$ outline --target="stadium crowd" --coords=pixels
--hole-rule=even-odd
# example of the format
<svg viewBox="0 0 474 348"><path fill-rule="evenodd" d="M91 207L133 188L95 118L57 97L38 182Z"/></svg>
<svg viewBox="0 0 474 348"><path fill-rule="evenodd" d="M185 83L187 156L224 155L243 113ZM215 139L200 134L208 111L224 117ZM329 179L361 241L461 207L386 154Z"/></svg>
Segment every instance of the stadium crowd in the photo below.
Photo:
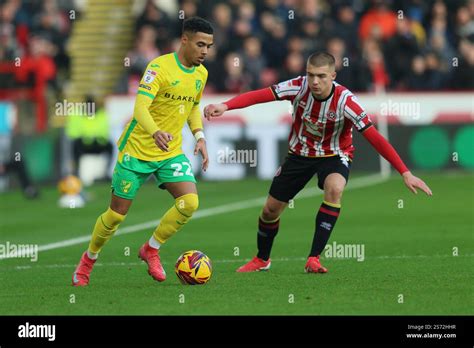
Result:
<svg viewBox="0 0 474 348"><path fill-rule="evenodd" d="M46 84L52 85L58 89L61 87L57 84L58 72L67 74L70 62L66 47L67 41L70 35L72 25L68 13L68 9L73 8L73 1L53 0L37 1L5 0L0 3L0 63L11 62L21 58L21 69L15 69L14 78L1 78L0 88L7 88L21 86L35 87L41 90L41 85Z"/></svg>
<svg viewBox="0 0 474 348"><path fill-rule="evenodd" d="M132 65L117 85L116 92L127 92L127 79L142 73L147 62L158 55L173 51L179 39L183 10L186 17L198 15L211 20L215 27L215 48L210 51L205 65L209 71L207 92L224 92L235 93L257 88L304 73L305 59L309 53L318 50L327 50L337 58L338 81L355 91L394 90L474 89L474 0L351 0L227 0L142 0L141 12L136 14L135 41L129 54ZM26 83L33 71L37 83L51 83L59 89L57 78L58 72L68 73L70 63L66 49L71 30L71 22L68 18L69 9L75 9L76 0L5 0L0 5L0 62L10 61L23 56L26 69L16 76L16 82ZM0 88L8 88L13 81L1 78Z"/></svg>
<svg viewBox="0 0 474 348"><path fill-rule="evenodd" d="M356 91L391 90L413 90L470 89L474 87L474 0L463 1L379 0L372 1L346 0L325 1L317 0L261 0L257 1L237 0L222 1L210 0L179 0L179 8L184 10L187 17L198 15L211 20L215 27L215 49L211 50L205 63L209 71L207 92L225 92L236 93L265 86L276 81L284 80L304 73L306 56L317 50L327 50L337 58L337 81ZM141 72L152 57L172 51L181 30L181 20L159 8L160 1L149 0L142 13L137 19L135 48L130 54L136 57L136 70Z"/></svg>

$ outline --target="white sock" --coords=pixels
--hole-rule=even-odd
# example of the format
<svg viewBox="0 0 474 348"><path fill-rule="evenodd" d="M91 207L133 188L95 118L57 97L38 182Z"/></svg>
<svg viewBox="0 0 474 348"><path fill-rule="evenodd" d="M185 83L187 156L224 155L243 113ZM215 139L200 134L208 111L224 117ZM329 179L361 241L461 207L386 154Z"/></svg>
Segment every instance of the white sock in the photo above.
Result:
<svg viewBox="0 0 474 348"><path fill-rule="evenodd" d="M160 249L161 245L161 243L160 243L155 239L153 235L152 236L149 241L150 248L151 247L155 249Z"/></svg>
<svg viewBox="0 0 474 348"><path fill-rule="evenodd" d="M87 253L87 255L90 259L95 260L97 259L99 254L97 253L93 253L88 250Z"/></svg>

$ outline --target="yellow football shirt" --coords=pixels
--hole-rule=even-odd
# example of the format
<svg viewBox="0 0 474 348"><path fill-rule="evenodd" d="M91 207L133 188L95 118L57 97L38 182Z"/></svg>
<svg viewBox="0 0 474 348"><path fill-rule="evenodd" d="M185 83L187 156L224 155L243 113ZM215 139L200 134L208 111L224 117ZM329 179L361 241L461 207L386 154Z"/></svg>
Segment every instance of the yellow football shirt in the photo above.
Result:
<svg viewBox="0 0 474 348"><path fill-rule="evenodd" d="M197 67L187 68L180 63L176 52L157 57L149 63L140 82L136 98L133 118L126 126L117 144L120 152L119 159L125 154L146 161L161 161L182 154L182 130L186 121L189 125L192 131L202 127L202 121L199 108L199 104L207 79L208 73L206 68L202 65ZM168 144L168 152L162 150L155 144L152 134L158 130L170 133L173 138Z"/></svg>

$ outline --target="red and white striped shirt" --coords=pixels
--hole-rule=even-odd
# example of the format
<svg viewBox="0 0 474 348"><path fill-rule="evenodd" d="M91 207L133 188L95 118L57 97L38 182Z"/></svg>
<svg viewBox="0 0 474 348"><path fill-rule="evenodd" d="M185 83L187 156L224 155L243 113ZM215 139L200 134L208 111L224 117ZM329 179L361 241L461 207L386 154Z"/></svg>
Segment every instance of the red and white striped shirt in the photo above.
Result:
<svg viewBox="0 0 474 348"><path fill-rule="evenodd" d="M318 100L314 98L308 86L306 75L271 86L276 98L280 100L289 100L293 105L292 124L289 136L289 150L294 154L306 157L318 157L338 155L344 158L353 158L354 147L352 143L352 130L354 125L359 132L368 128L372 123L369 117L358 102L354 94L345 87L335 82L330 95L325 100Z"/></svg>

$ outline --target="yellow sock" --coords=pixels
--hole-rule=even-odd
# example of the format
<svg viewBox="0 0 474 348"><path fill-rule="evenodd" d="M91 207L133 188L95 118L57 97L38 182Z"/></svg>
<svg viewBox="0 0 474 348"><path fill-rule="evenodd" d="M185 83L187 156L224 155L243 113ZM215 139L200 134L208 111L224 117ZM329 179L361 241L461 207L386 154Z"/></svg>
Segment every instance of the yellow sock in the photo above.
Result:
<svg viewBox="0 0 474 348"><path fill-rule="evenodd" d="M158 241L161 245L164 243L182 227L190 219L192 215L197 209L199 204L198 195L193 193L191 194L187 194L180 197L176 198L175 203L172 208L169 209L162 218L159 225L156 229L153 234L154 239Z"/></svg>
<svg viewBox="0 0 474 348"><path fill-rule="evenodd" d="M126 215L122 215L114 211L109 207L107 211L98 217L93 231L91 240L89 246L88 251L95 254L99 253L101 249L105 244L112 236L118 228L119 224L125 219Z"/></svg>

